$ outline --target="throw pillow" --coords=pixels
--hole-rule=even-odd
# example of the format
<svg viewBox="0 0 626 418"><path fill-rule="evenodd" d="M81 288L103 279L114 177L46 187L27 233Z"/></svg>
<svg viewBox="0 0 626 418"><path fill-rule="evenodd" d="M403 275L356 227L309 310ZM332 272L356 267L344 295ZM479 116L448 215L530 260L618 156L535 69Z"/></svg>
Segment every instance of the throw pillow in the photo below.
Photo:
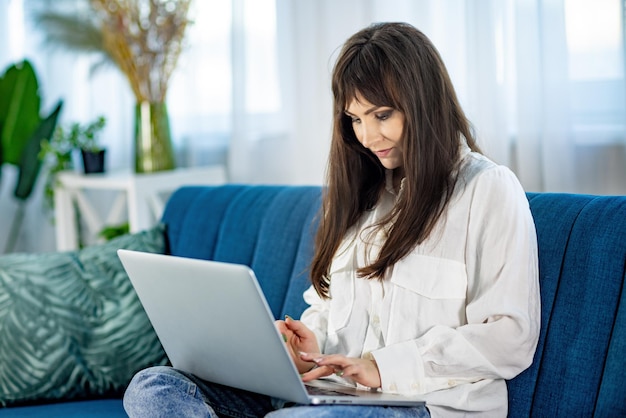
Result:
<svg viewBox="0 0 626 418"><path fill-rule="evenodd" d="M165 364L167 359L116 253L119 248L161 253L165 252L164 227L160 225L144 232L122 236L105 243L70 252L31 254L8 254L0 257L0 405L5 406L18 404L89 398L120 395L135 372L150 365Z"/></svg>

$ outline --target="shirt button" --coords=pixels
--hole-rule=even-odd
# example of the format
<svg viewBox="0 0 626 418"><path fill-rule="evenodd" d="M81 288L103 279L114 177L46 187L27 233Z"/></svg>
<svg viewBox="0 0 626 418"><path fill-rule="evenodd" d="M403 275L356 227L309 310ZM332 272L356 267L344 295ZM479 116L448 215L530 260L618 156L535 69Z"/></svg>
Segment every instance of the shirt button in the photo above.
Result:
<svg viewBox="0 0 626 418"><path fill-rule="evenodd" d="M456 381L451 379L452 380L448 380L448 386L450 386L451 387L456 385Z"/></svg>
<svg viewBox="0 0 626 418"><path fill-rule="evenodd" d="M419 384L417 383L412 383L411 385L411 389L415 391L418 391L419 389Z"/></svg>
<svg viewBox="0 0 626 418"><path fill-rule="evenodd" d="M378 325L380 323L380 319L378 315L375 315L372 319L373 324Z"/></svg>
<svg viewBox="0 0 626 418"><path fill-rule="evenodd" d="M397 388L396 384L390 384L389 386L389 390L392 391L396 391L397 389Z"/></svg>

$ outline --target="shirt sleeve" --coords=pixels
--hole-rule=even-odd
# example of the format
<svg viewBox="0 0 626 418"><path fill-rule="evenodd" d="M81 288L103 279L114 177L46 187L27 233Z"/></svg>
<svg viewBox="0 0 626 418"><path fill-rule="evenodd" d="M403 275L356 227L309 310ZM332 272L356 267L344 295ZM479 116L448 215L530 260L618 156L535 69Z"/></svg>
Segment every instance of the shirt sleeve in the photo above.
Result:
<svg viewBox="0 0 626 418"><path fill-rule="evenodd" d="M320 350L323 352L326 341L328 317L329 315L329 305L328 301L321 298L317 293L314 287L310 286L304 293L303 295L305 302L310 306L302 313L300 320L311 330L315 333Z"/></svg>
<svg viewBox="0 0 626 418"><path fill-rule="evenodd" d="M513 173L505 167L497 167L483 171L467 186L464 192L470 201L465 249L465 261L468 280L465 309L466 323L457 328L435 325L417 339L390 345L372 352L380 371L383 391L403 393L426 393L467 383L490 379L511 379L531 364L539 335L540 321L540 305L536 233L533 220L524 191Z"/></svg>

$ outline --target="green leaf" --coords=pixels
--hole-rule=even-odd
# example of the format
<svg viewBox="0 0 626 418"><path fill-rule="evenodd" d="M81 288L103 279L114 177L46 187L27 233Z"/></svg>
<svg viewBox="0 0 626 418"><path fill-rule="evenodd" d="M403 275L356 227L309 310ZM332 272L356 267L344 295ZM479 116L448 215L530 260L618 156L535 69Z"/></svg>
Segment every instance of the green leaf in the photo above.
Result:
<svg viewBox="0 0 626 418"><path fill-rule="evenodd" d="M0 181L1 179L2 169L2 165L4 162L4 151L1 140L2 139L0 135ZM0 134L1 136L2 128L3 125L0 119Z"/></svg>
<svg viewBox="0 0 626 418"><path fill-rule="evenodd" d="M129 233L129 223L127 222L119 225L105 226L98 234L98 236L104 238L106 241L110 241L112 239Z"/></svg>
<svg viewBox="0 0 626 418"><path fill-rule="evenodd" d="M42 162L39 156L42 140L51 138L56 127L59 115L62 108L63 102L59 101L56 107L47 118L42 121L28 141L22 153L19 165L18 164L19 171L17 183L14 193L15 197L22 200L26 200L31 194L39 172Z"/></svg>
<svg viewBox="0 0 626 418"><path fill-rule="evenodd" d="M71 13L69 14L46 10L34 13L34 18L38 28L42 28L46 34L45 42L49 46L64 46L71 50L88 53L93 52L106 54L103 35L97 20L81 14Z"/></svg>
<svg viewBox="0 0 626 418"><path fill-rule="evenodd" d="M39 95L37 78L33 68L28 59L22 62L11 66L0 79L0 127L1 125L0 138L4 153L2 162L19 165L22 152L36 128L41 124L40 110L41 99Z"/></svg>

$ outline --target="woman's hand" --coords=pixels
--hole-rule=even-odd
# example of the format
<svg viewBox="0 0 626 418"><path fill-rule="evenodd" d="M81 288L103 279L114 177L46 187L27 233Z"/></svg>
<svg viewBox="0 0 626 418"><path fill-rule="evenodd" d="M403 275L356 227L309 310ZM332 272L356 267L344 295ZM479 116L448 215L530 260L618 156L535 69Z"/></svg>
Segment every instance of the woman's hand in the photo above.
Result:
<svg viewBox="0 0 626 418"><path fill-rule="evenodd" d="M302 352L320 352L316 336L309 328L300 321L295 320L288 316L283 320L277 320L275 324L277 328L282 335L298 371L302 374L312 369L316 364L301 359L299 353Z"/></svg>
<svg viewBox="0 0 626 418"><path fill-rule="evenodd" d="M374 359L352 358L337 354L325 355L307 352L300 352L300 360L313 363L317 366L302 376L303 381L309 381L334 374L349 379L367 387L374 388L381 388L381 380L378 368Z"/></svg>

